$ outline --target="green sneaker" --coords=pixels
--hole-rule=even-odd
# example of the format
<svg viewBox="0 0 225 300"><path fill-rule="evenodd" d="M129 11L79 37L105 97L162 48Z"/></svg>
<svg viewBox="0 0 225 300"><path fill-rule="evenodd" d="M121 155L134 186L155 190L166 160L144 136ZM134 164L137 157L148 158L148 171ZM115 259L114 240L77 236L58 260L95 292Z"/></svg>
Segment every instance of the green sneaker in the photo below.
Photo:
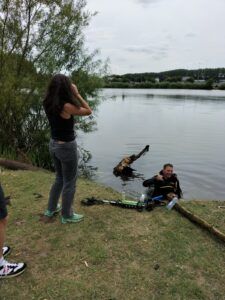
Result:
<svg viewBox="0 0 225 300"><path fill-rule="evenodd" d="M61 207L59 203L54 211L47 210L44 212L44 216L51 217L52 217L57 214L61 211Z"/></svg>
<svg viewBox="0 0 225 300"><path fill-rule="evenodd" d="M61 220L62 224L71 223L76 223L82 221L84 218L84 216L79 214L74 213L71 217L67 218L62 217Z"/></svg>

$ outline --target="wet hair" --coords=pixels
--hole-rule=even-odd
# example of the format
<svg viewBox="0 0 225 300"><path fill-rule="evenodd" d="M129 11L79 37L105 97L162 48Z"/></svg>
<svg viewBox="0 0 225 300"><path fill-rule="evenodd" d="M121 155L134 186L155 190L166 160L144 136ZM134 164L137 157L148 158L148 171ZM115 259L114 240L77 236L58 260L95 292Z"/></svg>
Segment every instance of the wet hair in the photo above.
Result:
<svg viewBox="0 0 225 300"><path fill-rule="evenodd" d="M48 86L45 98L44 97L43 104L44 108L47 113L56 114L60 114L62 111L65 103L70 103L79 106L79 104L76 100L71 88L71 83L70 79L66 76L62 74L58 74L54 76L53 77Z"/></svg>
<svg viewBox="0 0 225 300"><path fill-rule="evenodd" d="M168 167L174 168L172 167L174 166L170 163L166 163L165 165L164 163L163 170L167 168Z"/></svg>

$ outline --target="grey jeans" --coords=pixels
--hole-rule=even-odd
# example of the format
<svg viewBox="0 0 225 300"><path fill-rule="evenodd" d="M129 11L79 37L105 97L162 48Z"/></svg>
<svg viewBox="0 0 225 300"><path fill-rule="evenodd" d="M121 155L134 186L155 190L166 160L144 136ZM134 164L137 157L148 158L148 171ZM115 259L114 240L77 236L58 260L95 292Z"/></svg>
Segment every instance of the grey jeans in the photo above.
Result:
<svg viewBox="0 0 225 300"><path fill-rule="evenodd" d="M57 141L51 140L49 146L49 150L54 162L55 169L56 173L55 181L52 186L50 191L48 205L48 210L53 211L56 209L61 194L62 192L62 216L66 218L70 217L74 213L72 208L74 196L76 189L76 183L78 163L78 158L77 145L75 140L70 142L66 142L60 145Z"/></svg>

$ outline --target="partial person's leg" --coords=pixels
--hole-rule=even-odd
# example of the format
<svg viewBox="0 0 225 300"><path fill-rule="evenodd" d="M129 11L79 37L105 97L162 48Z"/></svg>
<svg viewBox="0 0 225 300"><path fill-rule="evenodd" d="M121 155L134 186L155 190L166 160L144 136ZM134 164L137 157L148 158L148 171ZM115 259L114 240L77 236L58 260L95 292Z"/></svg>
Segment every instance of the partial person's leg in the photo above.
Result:
<svg viewBox="0 0 225 300"><path fill-rule="evenodd" d="M1 259L3 255L2 251L4 244L5 236L5 232L7 221L7 211L5 201L4 193L2 188L0 184L0 259Z"/></svg>
<svg viewBox="0 0 225 300"><path fill-rule="evenodd" d="M5 238L5 233L7 221L7 217L3 218L5 219L0 219L0 261L2 257L3 259L3 249Z"/></svg>
<svg viewBox="0 0 225 300"><path fill-rule="evenodd" d="M3 254L3 248L5 237L5 233L7 221L7 210L6 208L4 194L0 184L0 279L14 277L19 275L25 271L26 265L25 263L10 263L4 259Z"/></svg>

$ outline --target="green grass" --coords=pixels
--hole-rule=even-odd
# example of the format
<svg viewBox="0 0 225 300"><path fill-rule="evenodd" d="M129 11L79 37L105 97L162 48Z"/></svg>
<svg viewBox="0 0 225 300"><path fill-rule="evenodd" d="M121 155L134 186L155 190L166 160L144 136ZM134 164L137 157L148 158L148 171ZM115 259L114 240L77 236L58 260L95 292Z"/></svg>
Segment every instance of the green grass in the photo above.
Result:
<svg viewBox="0 0 225 300"><path fill-rule="evenodd" d="M135 210L124 209L108 205L98 205L90 207L80 206L80 200L87 197L94 196L101 199L117 199L120 195L111 189L81 178L78 181L75 203L75 211L85 214L85 221L80 223L62 225L58 216L52 223L44 223L39 221L39 214L45 210L49 191L54 175L46 172L10 171L2 171L0 175L5 194L12 196L12 205L9 209L9 219L6 243L12 247L13 251L8 259L12 261L26 261L28 268L24 274L13 279L0 281L0 299L29 299L41 300L64 299L84 300L93 299L107 300L154 299L164 300L177 299L225 299L225 245L180 215L174 210L168 211L163 207L158 207L153 211L140 213ZM225 210L217 207L222 203L218 202L191 201L182 203L186 208L213 224L221 231L225 233ZM33 193L39 193L44 196L37 199Z"/></svg>

